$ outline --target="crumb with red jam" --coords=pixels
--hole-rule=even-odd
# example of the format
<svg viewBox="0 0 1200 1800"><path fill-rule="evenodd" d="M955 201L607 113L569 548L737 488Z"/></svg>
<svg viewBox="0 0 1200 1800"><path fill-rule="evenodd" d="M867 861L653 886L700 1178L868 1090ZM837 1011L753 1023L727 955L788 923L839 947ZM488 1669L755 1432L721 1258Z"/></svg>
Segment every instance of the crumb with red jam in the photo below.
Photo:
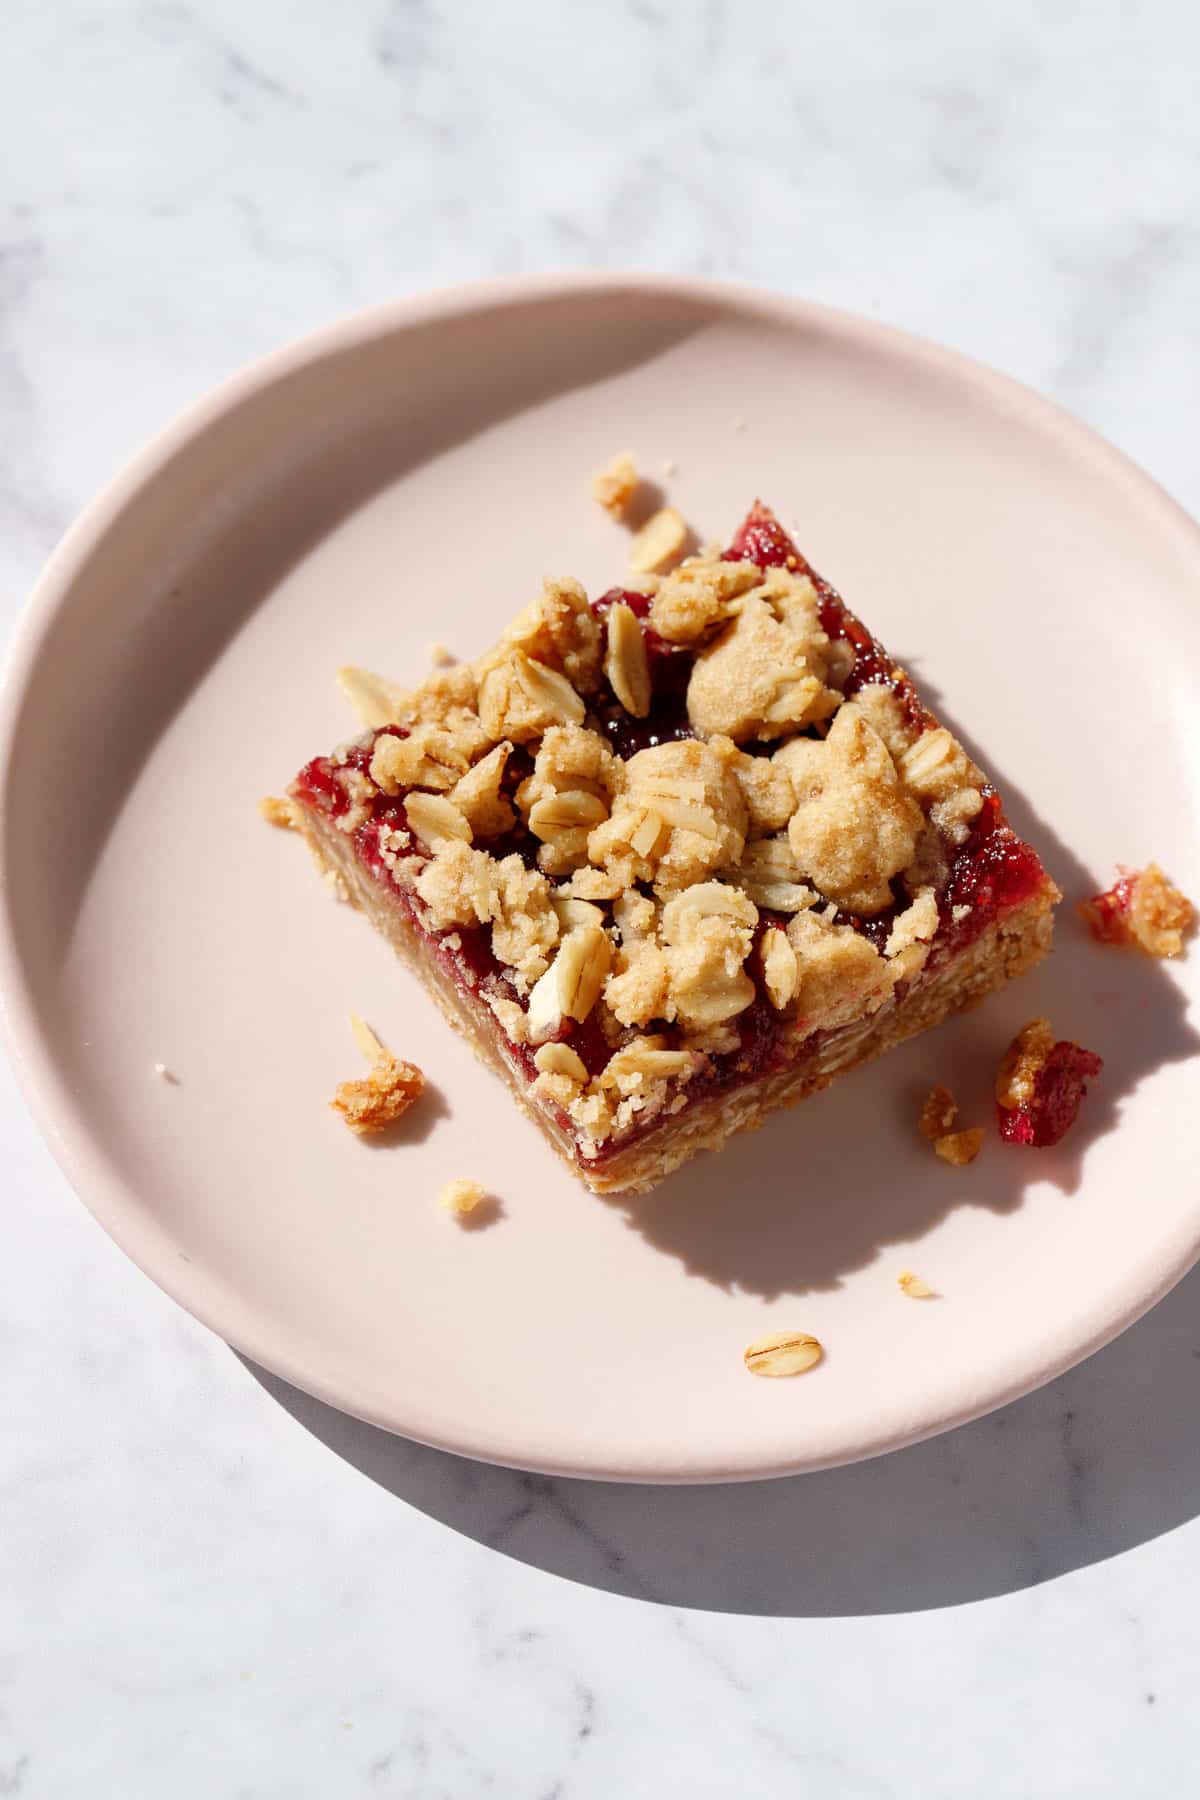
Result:
<svg viewBox="0 0 1200 1800"><path fill-rule="evenodd" d="M1101 1073L1102 1058L1069 1040L1056 1040L1047 1019L1035 1017L1024 1026L1008 1048L996 1078L997 1125L1002 1138L1011 1143L1039 1148L1051 1147L1059 1143L1076 1120L1089 1082Z"/></svg>

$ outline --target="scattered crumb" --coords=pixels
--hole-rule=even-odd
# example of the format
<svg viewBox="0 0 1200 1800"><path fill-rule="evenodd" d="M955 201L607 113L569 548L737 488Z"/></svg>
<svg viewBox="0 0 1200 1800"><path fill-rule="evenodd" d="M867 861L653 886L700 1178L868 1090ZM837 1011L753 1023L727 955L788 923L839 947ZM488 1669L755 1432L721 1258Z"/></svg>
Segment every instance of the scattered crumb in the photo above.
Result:
<svg viewBox="0 0 1200 1800"><path fill-rule="evenodd" d="M764 1337L748 1346L744 1353L744 1362L748 1371L757 1376L776 1378L795 1376L808 1371L821 1361L824 1354L823 1347L818 1339L806 1333L782 1331Z"/></svg>
<svg viewBox="0 0 1200 1800"><path fill-rule="evenodd" d="M429 644L426 649L426 656L431 665L435 667L448 667L453 665L456 659L447 646L440 642L435 641Z"/></svg>
<svg viewBox="0 0 1200 1800"><path fill-rule="evenodd" d="M271 825L283 829L298 829L295 805L289 798L269 795L259 800L258 809L262 818Z"/></svg>
<svg viewBox="0 0 1200 1800"><path fill-rule="evenodd" d="M1176 957L1182 953L1184 936L1193 927L1197 912L1188 898L1175 888L1155 862L1138 872L1121 868L1118 879L1109 890L1079 904L1076 910L1098 942L1133 946L1155 958Z"/></svg>
<svg viewBox="0 0 1200 1800"><path fill-rule="evenodd" d="M660 573L675 564L683 554L688 540L688 527L676 508L668 506L654 513L635 535L631 543L629 557L630 570L642 574Z"/></svg>
<svg viewBox="0 0 1200 1800"><path fill-rule="evenodd" d="M166 1064L160 1061L155 1061L152 1066L152 1070L155 1077L170 1085L179 1085L179 1078Z"/></svg>
<svg viewBox="0 0 1200 1800"><path fill-rule="evenodd" d="M1087 1082L1100 1074L1104 1064L1099 1056L1070 1040L1056 1040L1048 1020L1040 1017L1029 1020L1010 1044L999 1067L995 1089L997 1126L1004 1141L1039 1148L1055 1146L1073 1125L1088 1091Z"/></svg>
<svg viewBox="0 0 1200 1800"><path fill-rule="evenodd" d="M923 1104L917 1127L922 1137L931 1143L952 1129L958 1112L957 1104L950 1090L941 1085L935 1085L930 1091Z"/></svg>
<svg viewBox="0 0 1200 1800"><path fill-rule="evenodd" d="M740 433L745 431L747 423L745 417L739 415L733 419L733 431Z"/></svg>
<svg viewBox="0 0 1200 1800"><path fill-rule="evenodd" d="M953 1166L962 1167L974 1161L982 1147L985 1135L984 1127L976 1127L940 1135L933 1143L934 1151L940 1159Z"/></svg>
<svg viewBox="0 0 1200 1800"><path fill-rule="evenodd" d="M350 903L350 892L347 882L339 870L331 867L324 870L321 877L324 884L331 892L336 900L345 903Z"/></svg>
<svg viewBox="0 0 1200 1800"><path fill-rule="evenodd" d="M439 1195L439 1204L450 1213L462 1217L472 1214L487 1198L486 1190L483 1185L473 1179L455 1178L444 1184Z"/></svg>
<svg viewBox="0 0 1200 1800"><path fill-rule="evenodd" d="M628 510L639 482L638 472L631 456L627 453L621 453L614 458L608 466L593 477L591 485L592 496L597 503L614 518L622 518Z"/></svg>
<svg viewBox="0 0 1200 1800"><path fill-rule="evenodd" d="M958 1115L957 1102L949 1089L939 1084L932 1088L924 1101L918 1123L919 1133L932 1147L940 1159L954 1166L965 1166L974 1160L982 1146L985 1133L982 1127L956 1131L951 1130Z"/></svg>
<svg viewBox="0 0 1200 1800"><path fill-rule="evenodd" d="M897 1278L898 1285L903 1293L909 1297L916 1299L922 1299L936 1297L935 1290L913 1272L906 1270L901 1272Z"/></svg>
<svg viewBox="0 0 1200 1800"><path fill-rule="evenodd" d="M679 467L678 463L672 459L666 459L662 465L662 472L665 478L670 479L674 478L678 473Z"/></svg>
<svg viewBox="0 0 1200 1800"><path fill-rule="evenodd" d="M422 1094L425 1084L423 1072L415 1065L394 1057L365 1022L357 1014L351 1014L351 1027L359 1048L372 1066L367 1078L342 1083L338 1087L331 1105L343 1118L350 1129L359 1134L381 1131L401 1117Z"/></svg>

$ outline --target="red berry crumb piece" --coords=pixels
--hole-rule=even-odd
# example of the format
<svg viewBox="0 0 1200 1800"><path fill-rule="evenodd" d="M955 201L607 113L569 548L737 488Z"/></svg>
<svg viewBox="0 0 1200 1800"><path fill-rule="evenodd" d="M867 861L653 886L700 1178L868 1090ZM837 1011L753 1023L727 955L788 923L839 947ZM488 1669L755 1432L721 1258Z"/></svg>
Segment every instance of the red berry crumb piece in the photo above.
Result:
<svg viewBox="0 0 1200 1800"><path fill-rule="evenodd" d="M1096 941L1118 945L1131 945L1154 957L1172 957L1181 954L1184 937L1195 923L1196 911L1185 895L1175 888L1155 862L1140 871L1121 869L1119 878L1110 889L1080 904L1077 909Z"/></svg>
<svg viewBox="0 0 1200 1800"><path fill-rule="evenodd" d="M1055 1041L1048 1021L1039 1017L1028 1022L1013 1041L1002 1062L996 1081L997 1121L1000 1136L1009 1142L1040 1148L1058 1144L1074 1122L1087 1091L1087 1081L1099 1075L1103 1063L1097 1055L1068 1040Z"/></svg>

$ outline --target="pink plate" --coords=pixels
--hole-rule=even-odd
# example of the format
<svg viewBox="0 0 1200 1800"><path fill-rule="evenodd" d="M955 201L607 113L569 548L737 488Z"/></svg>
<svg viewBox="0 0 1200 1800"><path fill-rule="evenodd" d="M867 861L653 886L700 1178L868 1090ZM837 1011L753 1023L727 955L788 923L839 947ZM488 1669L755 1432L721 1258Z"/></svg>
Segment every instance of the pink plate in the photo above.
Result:
<svg viewBox="0 0 1200 1800"><path fill-rule="evenodd" d="M354 728L331 676L347 660L415 678L434 639L475 654L550 572L575 573L595 592L622 574L626 539L587 497L590 472L628 446L706 537L727 532L757 493L770 502L996 776L1071 903L1124 863L1159 858L1186 890L1200 891L1198 717L1200 534L1145 476L1075 422L1007 380L897 332L782 298L679 279L553 276L426 297L369 312L267 359L170 427L82 517L43 575L12 653L0 715L0 965L8 1030L26 1091L57 1157L104 1227L155 1280L232 1343L281 1376L377 1424L478 1458L597 1477L683 1482L778 1474L866 1457L977 1415L1063 1371L1135 1319L1190 1267L1200 1242L1193 1141L1196 1036L1184 1020L1196 964L1168 968L1090 945L1067 904L1053 961L975 1014L905 1048L627 1205L596 1199L574 1181L361 919L332 901L296 840L261 823L255 801ZM1107 1062L1075 1135L1057 1152L988 1145L970 1170L938 1164L914 1130L920 1094L936 1079L956 1087L966 1123L990 1121L989 1077L1012 1030L1039 1011ZM354 1141L325 1103L359 1061L346 1024L352 1008L427 1072L435 1092L394 1144ZM748 1341L783 1326L816 1333L828 1348L821 1368L791 1383L753 1380L741 1362ZM436 1206L438 1186L453 1175L482 1177L504 1208L487 1228L466 1232ZM896 1287L909 1266L942 1296L918 1304Z"/></svg>

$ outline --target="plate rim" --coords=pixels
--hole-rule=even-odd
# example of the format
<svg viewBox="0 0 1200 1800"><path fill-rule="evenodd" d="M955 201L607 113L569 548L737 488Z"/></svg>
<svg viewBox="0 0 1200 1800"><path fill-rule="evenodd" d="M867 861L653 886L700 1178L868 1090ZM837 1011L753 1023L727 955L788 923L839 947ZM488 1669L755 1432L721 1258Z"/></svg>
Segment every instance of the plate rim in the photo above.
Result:
<svg viewBox="0 0 1200 1800"><path fill-rule="evenodd" d="M241 1354L302 1391L368 1424L469 1459L550 1475L655 1485L692 1485L780 1478L886 1454L977 1419L1037 1389L1084 1361L1147 1313L1200 1261L1200 1237L1185 1246L1090 1332L1004 1386L993 1388L934 1422L891 1434L856 1454L794 1455L705 1470L626 1468L532 1458L506 1449L413 1430L353 1396L310 1361L303 1339L259 1327L259 1313L182 1257L137 1203L135 1191L97 1156L58 1071L19 957L9 902L9 790L23 704L60 604L110 528L156 476L208 426L315 361L399 330L559 297L637 296L676 299L797 329L806 327L931 368L982 394L1125 486L1160 530L1179 538L1180 548L1200 562L1200 526L1153 477L1083 421L1021 382L963 353L879 320L769 288L702 277L634 271L553 271L471 281L406 295L347 314L251 361L172 417L98 492L64 534L38 577L13 630L0 674L0 1034L31 1117L75 1194L123 1253L167 1295Z"/></svg>

